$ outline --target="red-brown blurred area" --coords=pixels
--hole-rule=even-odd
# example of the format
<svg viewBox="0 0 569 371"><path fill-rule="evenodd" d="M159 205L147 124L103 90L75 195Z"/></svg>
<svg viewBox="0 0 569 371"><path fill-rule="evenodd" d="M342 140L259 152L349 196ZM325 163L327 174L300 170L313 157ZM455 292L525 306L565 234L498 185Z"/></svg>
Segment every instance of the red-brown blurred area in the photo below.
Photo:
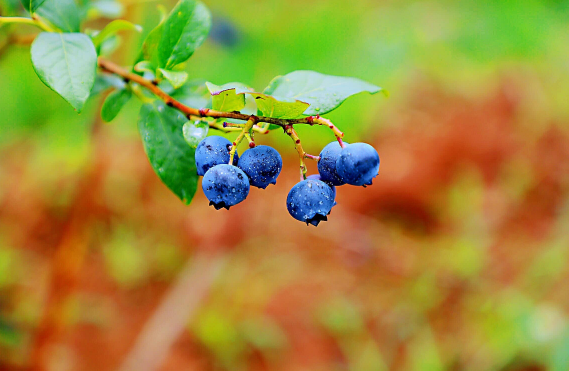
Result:
<svg viewBox="0 0 569 371"><path fill-rule="evenodd" d="M0 128L5 138L0 144L0 370L567 370L569 366L569 289L569 241L565 228L569 220L569 138L566 106L568 49L560 41L569 32L567 2L500 2L475 6L461 2L358 2L359 9L342 2L254 2L244 5L210 1L214 16L234 33L229 46L219 34L196 55L195 70L216 84L238 79L261 86L272 75L305 68L364 78L387 86L393 98L357 96L331 116L350 142L367 141L377 149L382 160L379 175L370 188L338 187L337 203L328 220L316 228L294 221L286 212L286 194L298 180L298 160L290 139L277 130L257 141L277 147L285 165L276 186L252 190L246 201L226 211L211 208L199 188L191 206L185 206L157 179L135 130L138 105L133 103L110 125L99 119L100 96L78 117L34 79L24 46L9 47L0 60L4 122ZM302 128L303 142L314 155L334 136L320 128ZM155 4L125 4L124 16L143 24L153 22ZM243 19L248 12L266 15L253 25ZM129 64L128 49L113 53L114 59ZM315 17L329 24L327 31L306 21ZM461 24L471 14L481 25ZM12 76L31 82L20 88ZM287 21L298 29L282 31ZM547 30L529 31L548 22ZM252 47L262 55L251 57Z"/></svg>

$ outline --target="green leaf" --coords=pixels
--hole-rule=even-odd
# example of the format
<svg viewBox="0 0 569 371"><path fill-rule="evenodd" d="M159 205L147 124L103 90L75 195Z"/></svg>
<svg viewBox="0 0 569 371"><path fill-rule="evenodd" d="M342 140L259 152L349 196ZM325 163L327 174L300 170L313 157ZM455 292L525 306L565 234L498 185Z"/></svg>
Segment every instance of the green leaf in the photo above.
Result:
<svg viewBox="0 0 569 371"><path fill-rule="evenodd" d="M193 122L188 122L184 124L183 129L183 136L188 145L195 149L201 141L207 136L209 129L209 124L205 121L197 121Z"/></svg>
<svg viewBox="0 0 569 371"><path fill-rule="evenodd" d="M152 104L146 104L141 108L139 120L139 129L146 153L154 170L160 178L184 203L189 204L194 196L196 190L198 177L195 165L194 151L184 140L182 129L187 120L180 112L168 107L161 101L157 101Z"/></svg>
<svg viewBox="0 0 569 371"><path fill-rule="evenodd" d="M158 25L153 29L149 32L145 39L140 53L136 61L135 66L142 61L148 61L152 67L151 70L155 75L156 68L159 66L158 46L162 37L163 25L165 21L167 16L167 12L165 7L161 5L157 5L157 9L160 14L160 21ZM139 70L138 74L142 74Z"/></svg>
<svg viewBox="0 0 569 371"><path fill-rule="evenodd" d="M162 35L158 50L159 56L159 67L170 69L176 65L186 61L205 40L211 28L211 16L205 5L199 1L193 0L180 0L164 23Z"/></svg>
<svg viewBox="0 0 569 371"><path fill-rule="evenodd" d="M249 90L245 85L238 83L231 83L220 86L207 82L205 83L212 97L212 108L215 110L227 112L235 111L239 111L245 107L246 103L246 99L243 92L248 92Z"/></svg>
<svg viewBox="0 0 569 371"><path fill-rule="evenodd" d="M155 72L155 68L153 66L151 62L147 61L141 61L137 63L133 66L134 71L143 73L144 72L150 72L154 73Z"/></svg>
<svg viewBox="0 0 569 371"><path fill-rule="evenodd" d="M22 3L25 9L31 13L33 13L47 0L21 0Z"/></svg>
<svg viewBox="0 0 569 371"><path fill-rule="evenodd" d="M80 28L80 21L79 10L74 0L47 0L36 10L36 14L58 29L64 32L79 32Z"/></svg>
<svg viewBox="0 0 569 371"><path fill-rule="evenodd" d="M95 48L90 38L84 34L76 33L44 33L39 34L32 44L31 51L32 62L35 70L42 82L59 94L76 109L80 112L89 96L95 80L97 61L97 56Z"/></svg>
<svg viewBox="0 0 569 371"><path fill-rule="evenodd" d="M153 67L153 71L155 71L159 64L158 50L158 46L160 42L162 34L163 27L163 23L160 23L148 34L143 44L141 54L138 59L137 63L144 60L149 61Z"/></svg>
<svg viewBox="0 0 569 371"><path fill-rule="evenodd" d="M131 98L132 94L131 90L127 89L120 89L122 90L117 90L108 95L103 104L101 111L101 115L102 119L106 122L110 122L118 115L120 111L124 106Z"/></svg>
<svg viewBox="0 0 569 371"><path fill-rule="evenodd" d="M306 115L324 114L333 110L339 106L350 96L363 92L368 92L374 94L384 89L356 78L325 75L312 71L296 71L283 76L276 77L263 92L280 98L297 99L309 103L310 107L303 113Z"/></svg>
<svg viewBox="0 0 569 371"><path fill-rule="evenodd" d="M142 27L125 20L115 20L106 25L105 28L100 32L93 38L93 43L97 46L101 45L103 41L116 34L121 31L127 30L131 30L135 31L140 32L142 31Z"/></svg>
<svg viewBox="0 0 569 371"><path fill-rule="evenodd" d="M247 93L254 97L258 108L262 115L274 118L285 119L293 119L301 117L309 106L309 104L298 100L292 101L280 100L270 95L258 93Z"/></svg>
<svg viewBox="0 0 569 371"><path fill-rule="evenodd" d="M176 89L180 88L187 81L188 77L188 73L184 71L172 71L159 68L158 70L167 81Z"/></svg>

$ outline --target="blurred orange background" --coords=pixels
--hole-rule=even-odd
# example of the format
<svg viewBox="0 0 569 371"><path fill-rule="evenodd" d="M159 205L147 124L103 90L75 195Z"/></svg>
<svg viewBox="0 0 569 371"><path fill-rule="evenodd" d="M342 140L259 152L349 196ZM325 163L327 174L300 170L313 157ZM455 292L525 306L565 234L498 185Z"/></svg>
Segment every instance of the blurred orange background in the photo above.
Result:
<svg viewBox="0 0 569 371"><path fill-rule="evenodd" d="M347 142L368 141L381 155L381 171L370 188L341 186L329 221L310 228L288 216L285 195L298 180L298 158L289 138L276 131L257 140L277 147L285 164L276 186L252 190L247 200L228 211L210 208L200 188L191 206L184 206L158 179L146 158L136 127L140 103L132 101L112 124L103 124L98 111L106 92L93 98L80 116L39 81L32 70L27 45L10 45L0 27L0 261L0 370L287 370L510 370L569 370L569 240L566 228L569 224L569 2L564 0L430 1L314 1L280 0L232 2L205 0L214 15L213 35L187 64L189 75L219 84L237 80L261 90L274 76L301 69L361 78L389 89L392 97L358 95L328 116L345 132ZM172 8L172 1L110 1L118 15L150 29L158 22L157 3ZM298 130L307 151L315 155L334 137L325 128L303 127ZM124 33L121 46L109 56L122 65L132 64L144 35ZM85 27L101 29L110 19L93 11Z"/></svg>

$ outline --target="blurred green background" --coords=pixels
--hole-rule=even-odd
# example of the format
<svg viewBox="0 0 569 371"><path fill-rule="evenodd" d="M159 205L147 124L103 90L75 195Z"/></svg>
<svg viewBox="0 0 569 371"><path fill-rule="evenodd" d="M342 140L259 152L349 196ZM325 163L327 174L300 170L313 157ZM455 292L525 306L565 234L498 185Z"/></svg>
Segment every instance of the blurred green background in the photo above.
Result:
<svg viewBox="0 0 569 371"><path fill-rule="evenodd" d="M324 1L270 0L229 1L204 0L214 16L212 35L185 66L191 77L219 84L237 80L260 90L275 76L302 69L361 78L389 89L392 97L358 95L328 116L346 133L347 142L366 141L375 146L382 160L380 173L370 188L341 187L329 221L310 229L289 217L284 199L298 178L297 157L289 138L276 131L257 140L277 147L285 162L278 185L252 192L246 201L228 211L215 211L199 191L190 207L185 207L155 176L143 151L136 126L139 103L132 101L110 125L101 122L98 111L106 91L94 97L80 116L35 77L25 39L37 31L32 28L0 29L0 370L406 370L569 370L569 239L567 229L569 217L569 0L423 1L334 0ZM92 1L97 8L144 26L146 33L159 21L158 3L172 8L174 1ZM125 66L133 63L145 34L121 34L121 46L108 57ZM298 130L307 151L316 155L334 137L325 128L303 127ZM83 28L101 29L110 19L93 9ZM1 0L0 9L4 10L15 1Z"/></svg>

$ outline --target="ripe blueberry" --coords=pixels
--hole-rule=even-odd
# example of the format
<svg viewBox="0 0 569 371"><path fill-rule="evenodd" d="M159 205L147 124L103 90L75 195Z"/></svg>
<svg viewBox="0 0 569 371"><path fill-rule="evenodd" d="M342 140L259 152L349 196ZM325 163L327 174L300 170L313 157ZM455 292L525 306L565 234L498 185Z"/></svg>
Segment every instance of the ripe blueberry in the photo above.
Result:
<svg viewBox="0 0 569 371"><path fill-rule="evenodd" d="M319 174L313 174L308 176L307 175L307 179L316 180L321 180L321 175ZM331 188L333 192L334 201L336 197L336 187L332 185L330 185Z"/></svg>
<svg viewBox="0 0 569 371"><path fill-rule="evenodd" d="M345 147L341 152L340 156L337 161L336 166L337 172L344 181L349 184L359 186L371 185L373 178L377 176L380 164L380 159L376 150L368 144L364 143L355 143Z"/></svg>
<svg viewBox="0 0 569 371"><path fill-rule="evenodd" d="M195 159L198 176L203 176L209 169L216 165L229 163L231 146L232 146L231 142L225 138L218 136L210 136L203 139L198 145L195 152ZM233 162L233 165L237 165L239 157L236 151Z"/></svg>
<svg viewBox="0 0 569 371"><path fill-rule="evenodd" d="M345 181L338 175L336 165L342 151L342 148L338 142L335 141L330 143L324 147L320 154L320 159L318 162L318 170L321 176L321 180L334 186L337 186L345 184Z"/></svg>
<svg viewBox="0 0 569 371"><path fill-rule="evenodd" d="M316 226L322 221L326 221L329 213L334 205L334 195L330 186L323 182L318 180L307 179L298 183L292 188L287 197L287 208L291 216L300 221Z"/></svg>
<svg viewBox="0 0 569 371"><path fill-rule="evenodd" d="M211 205L212 205L218 210L223 207L227 209L243 201L247 197L250 188L249 181L245 173L240 169L235 166L227 164L220 164L209 169L204 176L202 182L202 188Z"/></svg>
<svg viewBox="0 0 569 371"><path fill-rule="evenodd" d="M238 165L247 175L249 177L250 183L253 186L264 189L270 184L276 184L276 180L282 169L282 159L280 155L276 150L269 146L264 145L260 145L245 151L239 160Z"/></svg>

